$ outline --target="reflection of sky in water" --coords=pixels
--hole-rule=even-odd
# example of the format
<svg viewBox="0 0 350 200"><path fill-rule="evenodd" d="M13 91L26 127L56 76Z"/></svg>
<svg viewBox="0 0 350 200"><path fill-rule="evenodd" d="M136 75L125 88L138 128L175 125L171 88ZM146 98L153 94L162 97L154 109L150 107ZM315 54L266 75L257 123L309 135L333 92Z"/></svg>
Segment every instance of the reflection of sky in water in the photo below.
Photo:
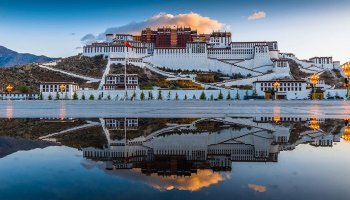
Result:
<svg viewBox="0 0 350 200"><path fill-rule="evenodd" d="M104 171L104 163L85 160L77 150L65 147L49 147L44 150L37 149L26 152L18 152L10 155L0 160L0 191L3 199L36 199L37 195L44 199L52 198L79 199L111 199L132 198L155 199L155 193L159 199L176 199L180 197L196 199L230 198L234 197L238 199L245 198L251 199L255 198L262 199L281 199L283 194L283 199L296 199L300 198L313 199L320 197L327 199L349 199L350 195L348 189L350 176L346 174L346 169L350 164L350 158L348 154L350 150L350 143L343 141L331 147L320 148L307 145L300 145L292 151L282 151L279 156L279 161L275 163L255 163L233 162L232 171L226 173L214 173L209 170L199 171L197 175L187 179L183 178L148 176L142 174L136 170Z"/></svg>

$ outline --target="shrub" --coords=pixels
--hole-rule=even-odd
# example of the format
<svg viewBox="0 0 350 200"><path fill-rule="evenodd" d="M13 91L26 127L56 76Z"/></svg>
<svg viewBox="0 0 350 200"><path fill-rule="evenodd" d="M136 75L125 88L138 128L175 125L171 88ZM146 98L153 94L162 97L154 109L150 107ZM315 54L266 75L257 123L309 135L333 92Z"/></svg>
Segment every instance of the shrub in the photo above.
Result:
<svg viewBox="0 0 350 200"><path fill-rule="evenodd" d="M184 100L187 100L187 95L185 93Z"/></svg>
<svg viewBox="0 0 350 200"><path fill-rule="evenodd" d="M78 96L76 92L74 92L73 96L73 100L78 100Z"/></svg>
<svg viewBox="0 0 350 200"><path fill-rule="evenodd" d="M59 100L60 98L60 96L58 92L56 94L56 100Z"/></svg>
<svg viewBox="0 0 350 200"><path fill-rule="evenodd" d="M89 100L94 100L95 99L94 95L91 94L89 97Z"/></svg>
<svg viewBox="0 0 350 200"><path fill-rule="evenodd" d="M49 93L48 100L52 100L52 95L50 94Z"/></svg>
<svg viewBox="0 0 350 200"><path fill-rule="evenodd" d="M226 100L227 98L227 100L231 100L231 95L229 90Z"/></svg>
<svg viewBox="0 0 350 200"><path fill-rule="evenodd" d="M221 89L218 97L219 100L222 100L223 99L223 95L221 91Z"/></svg>
<svg viewBox="0 0 350 200"><path fill-rule="evenodd" d="M240 96L238 91L237 89L236 98L238 100L240 100Z"/></svg>
<svg viewBox="0 0 350 200"><path fill-rule="evenodd" d="M203 90L200 96L200 100L206 100L206 96Z"/></svg>
<svg viewBox="0 0 350 200"><path fill-rule="evenodd" d="M160 100L164 99L162 98L162 94L161 90L159 90L157 99Z"/></svg>
<svg viewBox="0 0 350 200"><path fill-rule="evenodd" d="M176 91L175 100L178 100L179 98L178 93Z"/></svg>
<svg viewBox="0 0 350 200"><path fill-rule="evenodd" d="M170 100L171 96L171 92L169 90L167 97L168 100Z"/></svg>
<svg viewBox="0 0 350 200"><path fill-rule="evenodd" d="M140 100L144 101L143 100L145 99L145 95L143 91L142 91L140 95Z"/></svg>
<svg viewBox="0 0 350 200"><path fill-rule="evenodd" d="M28 93L30 89L29 87L25 85L20 85L22 86L19 86L18 90L22 93Z"/></svg>
<svg viewBox="0 0 350 200"><path fill-rule="evenodd" d="M192 98L193 100L197 100L196 99L195 93Z"/></svg>
<svg viewBox="0 0 350 200"><path fill-rule="evenodd" d="M85 100L86 99L84 93L81 98L81 100Z"/></svg>
<svg viewBox="0 0 350 200"><path fill-rule="evenodd" d="M210 100L214 100L214 97L212 93L210 96Z"/></svg>

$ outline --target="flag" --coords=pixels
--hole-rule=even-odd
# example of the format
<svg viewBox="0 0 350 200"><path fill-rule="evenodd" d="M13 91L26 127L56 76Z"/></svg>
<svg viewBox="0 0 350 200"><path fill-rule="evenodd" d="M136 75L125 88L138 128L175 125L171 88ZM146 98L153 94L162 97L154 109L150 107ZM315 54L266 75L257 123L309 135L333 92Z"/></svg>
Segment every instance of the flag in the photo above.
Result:
<svg viewBox="0 0 350 200"><path fill-rule="evenodd" d="M129 48L133 48L133 47L127 40L125 43L125 47Z"/></svg>

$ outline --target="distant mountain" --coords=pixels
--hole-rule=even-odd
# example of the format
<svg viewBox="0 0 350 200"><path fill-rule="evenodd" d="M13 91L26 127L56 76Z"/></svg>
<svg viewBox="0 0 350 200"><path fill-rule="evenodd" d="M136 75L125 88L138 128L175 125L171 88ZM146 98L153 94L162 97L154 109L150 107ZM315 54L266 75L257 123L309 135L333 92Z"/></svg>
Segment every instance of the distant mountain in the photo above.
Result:
<svg viewBox="0 0 350 200"><path fill-rule="evenodd" d="M17 138L4 136L0 136L0 158L1 158L16 152L19 151L27 151L38 148L45 148L49 146L57 146L53 144L48 142L42 141L35 141L27 139L21 138Z"/></svg>
<svg viewBox="0 0 350 200"><path fill-rule="evenodd" d="M12 66L26 64L36 62L47 62L55 60L55 58L52 58L44 56L37 56L32 54L26 53L19 53L2 46L0 46L0 67L10 67Z"/></svg>

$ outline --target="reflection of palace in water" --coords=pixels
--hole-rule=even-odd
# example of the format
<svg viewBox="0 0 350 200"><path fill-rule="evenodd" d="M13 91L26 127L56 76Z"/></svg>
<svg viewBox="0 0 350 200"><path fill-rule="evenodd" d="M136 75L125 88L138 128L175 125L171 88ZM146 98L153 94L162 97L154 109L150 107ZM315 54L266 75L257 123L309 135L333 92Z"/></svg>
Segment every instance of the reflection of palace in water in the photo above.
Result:
<svg viewBox="0 0 350 200"><path fill-rule="evenodd" d="M330 131L325 120L321 119L277 116L273 117L257 116L253 118L226 118L194 119L186 121L164 123L163 126L150 128L155 125L156 121L145 125L144 120L134 118L100 119L105 134L108 142L107 146L101 149L91 147L83 148L83 157L97 161L105 161L107 170L130 169L141 169L142 173L149 175L156 174L164 176L173 175L190 175L200 169L210 169L216 171L224 171L231 170L233 162L277 162L279 151L292 150L298 145L308 143L314 146L332 146L335 141L339 143L343 127L336 131L337 126L333 126Z"/></svg>

